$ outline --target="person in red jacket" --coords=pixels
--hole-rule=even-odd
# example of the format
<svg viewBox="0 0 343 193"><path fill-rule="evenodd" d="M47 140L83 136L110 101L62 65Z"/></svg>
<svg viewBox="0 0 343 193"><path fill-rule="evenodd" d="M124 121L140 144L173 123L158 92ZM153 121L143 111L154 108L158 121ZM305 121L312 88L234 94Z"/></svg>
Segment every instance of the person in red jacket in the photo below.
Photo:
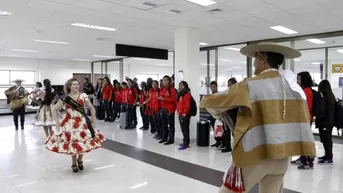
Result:
<svg viewBox="0 0 343 193"><path fill-rule="evenodd" d="M145 82L141 82L141 91L139 95L139 99L140 111L141 116L143 125L140 129L144 131L150 130L149 129L149 120L147 112L147 106L148 108L146 101L148 100L148 96L147 83Z"/></svg>
<svg viewBox="0 0 343 193"><path fill-rule="evenodd" d="M114 119L119 118L120 116L120 114L121 110L120 110L122 102L122 91L120 83L117 80L114 85L114 92L113 90L114 96Z"/></svg>
<svg viewBox="0 0 343 193"><path fill-rule="evenodd" d="M134 129L132 128L136 128L137 124L137 118L136 109L139 96L139 92L138 92L137 88L135 88L132 80L130 79L127 80L128 89L126 95L127 96L128 112L129 121L128 122L129 124L129 128Z"/></svg>
<svg viewBox="0 0 343 193"><path fill-rule="evenodd" d="M113 117L112 104L113 87L111 83L111 82L108 77L104 77L103 88L102 87L103 98L106 114L105 122L110 121L108 122L112 122L114 121Z"/></svg>
<svg viewBox="0 0 343 193"><path fill-rule="evenodd" d="M165 145L169 145L174 143L175 129L175 122L176 100L176 89L170 85L171 83L171 78L167 75L163 77L163 87L160 92L160 97L159 95L158 99L161 103L161 120L163 132L162 140L158 143L164 143Z"/></svg>
<svg viewBox="0 0 343 193"><path fill-rule="evenodd" d="M160 116L160 102L158 99L160 91L159 86L159 84L157 80L154 80L152 83L152 88L150 88L148 93L149 95L149 96L148 100L143 103L143 105L145 104L149 106L151 114L151 133L156 133L155 136L156 139L161 140L162 138L162 132Z"/></svg>
<svg viewBox="0 0 343 193"><path fill-rule="evenodd" d="M190 140L190 118L191 120L190 112L191 98L190 89L187 82L183 81L182 80L179 84L179 89L177 97L177 110L179 117L180 124L183 135L183 143L180 145L179 150L184 150L189 148Z"/></svg>
<svg viewBox="0 0 343 193"><path fill-rule="evenodd" d="M303 89L306 96L306 100L308 109L310 116L311 126L314 118L312 111L313 105L313 94L312 89L313 83L312 78L309 72L305 71L303 72L298 73L297 77L297 81L298 83ZM313 163L314 159L310 157L302 156L298 159L290 162L292 163L290 164L297 165L298 165L298 169L304 170L313 169Z"/></svg>

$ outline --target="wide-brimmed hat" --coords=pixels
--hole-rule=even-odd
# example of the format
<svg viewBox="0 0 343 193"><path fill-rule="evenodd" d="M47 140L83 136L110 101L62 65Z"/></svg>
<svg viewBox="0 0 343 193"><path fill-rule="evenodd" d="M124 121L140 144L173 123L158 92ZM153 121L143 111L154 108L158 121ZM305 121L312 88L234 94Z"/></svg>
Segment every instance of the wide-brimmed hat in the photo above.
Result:
<svg viewBox="0 0 343 193"><path fill-rule="evenodd" d="M25 82L25 80L21 79L16 79L12 81L13 83L20 82Z"/></svg>
<svg viewBox="0 0 343 193"><path fill-rule="evenodd" d="M290 47L285 46L274 43L268 42L263 42L265 43L253 44L255 45L250 45L243 47L240 51L243 55L251 57L255 57L256 52L257 53L264 52L269 52L278 53L283 55L285 59L292 59L297 58L301 56L301 52L300 52L297 50Z"/></svg>

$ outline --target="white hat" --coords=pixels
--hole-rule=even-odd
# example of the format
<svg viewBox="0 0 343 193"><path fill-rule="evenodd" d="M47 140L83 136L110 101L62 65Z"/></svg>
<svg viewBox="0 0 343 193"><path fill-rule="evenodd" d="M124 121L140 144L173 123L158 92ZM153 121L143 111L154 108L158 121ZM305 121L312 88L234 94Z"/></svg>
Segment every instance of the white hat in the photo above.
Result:
<svg viewBox="0 0 343 193"><path fill-rule="evenodd" d="M25 80L21 79L16 79L12 81L13 83L20 82L25 82Z"/></svg>
<svg viewBox="0 0 343 193"><path fill-rule="evenodd" d="M257 44L251 45L250 45L243 47L240 51L243 55L251 57L255 57L255 54L261 52L271 52L281 54L283 55L285 59L292 59L297 58L301 56L301 52L298 51L298 50L285 46L274 43L268 42L265 42Z"/></svg>

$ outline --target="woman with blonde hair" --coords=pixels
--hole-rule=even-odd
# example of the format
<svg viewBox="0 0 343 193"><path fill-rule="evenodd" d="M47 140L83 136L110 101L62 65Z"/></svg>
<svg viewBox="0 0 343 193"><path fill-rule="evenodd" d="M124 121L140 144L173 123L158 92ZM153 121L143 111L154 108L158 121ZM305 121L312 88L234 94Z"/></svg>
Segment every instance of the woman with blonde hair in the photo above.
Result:
<svg viewBox="0 0 343 193"><path fill-rule="evenodd" d="M104 136L97 130L95 128L96 119L95 114L95 110L89 99L87 94L79 92L80 83L77 79L73 78L67 81L64 86L65 94L54 107L52 111L53 117L56 123L56 128L53 134L48 137L45 147L49 150L57 153L71 155L72 157L72 170L74 173L84 169L83 164L83 154L101 147L105 140ZM61 122L59 121L58 112L65 105L66 112L66 116ZM85 104L90 109L91 115L91 119L89 119L85 111Z"/></svg>

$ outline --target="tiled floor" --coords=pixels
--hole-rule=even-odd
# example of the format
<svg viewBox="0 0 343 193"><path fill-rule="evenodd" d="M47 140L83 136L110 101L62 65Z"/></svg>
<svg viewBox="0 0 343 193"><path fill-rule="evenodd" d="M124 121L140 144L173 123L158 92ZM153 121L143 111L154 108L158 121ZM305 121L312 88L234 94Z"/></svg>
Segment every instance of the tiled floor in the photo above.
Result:
<svg viewBox="0 0 343 193"><path fill-rule="evenodd" d="M95 192L110 193L116 192L121 193L131 192L148 193L158 193L162 192L171 193L218 193L216 180L208 181L204 179L200 170L206 170L210 172L208 178L216 178L227 169L230 163L230 154L223 154L216 150L209 148L199 148L193 144L190 150L181 152L177 151L177 146L163 146L157 143L148 133L134 130L119 130L116 123L107 123L99 122L97 126L110 141L106 144L104 148L85 155L85 171L73 175L70 169L71 161L69 157L52 153L45 150L43 145L44 137L43 131L39 128L34 128L28 124L25 131L15 132L12 126L12 116L0 116L0 193L78 193L91 193ZM291 165L285 179L285 188L298 192L307 193L343 193L343 173L341 156L343 152L342 144L334 144L334 158L335 164L331 166L322 166L316 165L314 171L299 171ZM182 167L174 167L175 160L182 160L197 170L194 175L188 172L182 172ZM171 165L161 164L152 165L153 159L143 158L148 155L157 159L164 159ZM317 143L318 154L321 155L323 151L321 144ZM27 125L32 119L32 115L27 115ZM146 154L150 152L155 154Z"/></svg>

